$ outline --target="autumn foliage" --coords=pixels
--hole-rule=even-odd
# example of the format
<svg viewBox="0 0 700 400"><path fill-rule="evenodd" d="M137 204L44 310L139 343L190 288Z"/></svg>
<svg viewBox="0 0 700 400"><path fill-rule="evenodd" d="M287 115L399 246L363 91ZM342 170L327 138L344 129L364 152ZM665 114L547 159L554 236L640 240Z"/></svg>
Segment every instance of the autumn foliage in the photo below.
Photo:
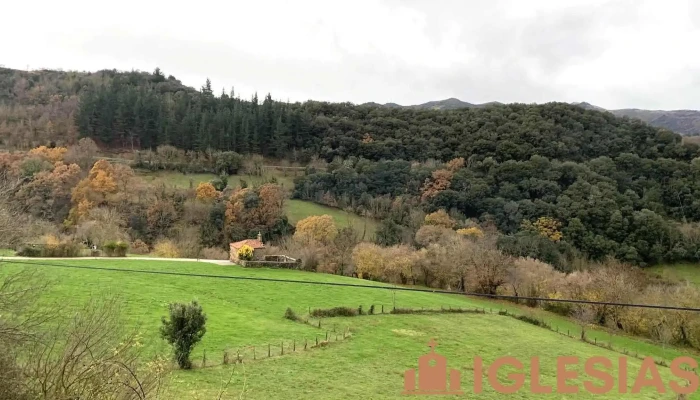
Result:
<svg viewBox="0 0 700 400"><path fill-rule="evenodd" d="M231 231L235 229L241 229L246 232L259 228L266 229L270 229L281 220L284 215L284 204L285 194L283 190L279 185L273 184L265 184L257 188L239 188L233 192L226 205L226 210L225 214L227 230Z"/></svg>
<svg viewBox="0 0 700 400"><path fill-rule="evenodd" d="M63 161L65 155L68 149L64 147L57 147L51 148L44 146L40 146L29 151L27 154L41 157L52 163L60 162Z"/></svg>
<svg viewBox="0 0 700 400"><path fill-rule="evenodd" d="M425 201L435 196L439 193L450 188L453 175L452 171L445 169L440 169L432 172L431 178L426 179L421 189L421 200Z"/></svg>
<svg viewBox="0 0 700 400"><path fill-rule="evenodd" d="M327 244L332 242L339 233L331 216L327 215L322 215L320 216L311 216L301 220L297 223L294 238L303 243L316 243Z"/></svg>
<svg viewBox="0 0 700 400"><path fill-rule="evenodd" d="M530 231L545 237L554 242L559 242L563 236L562 232L560 231L561 223L553 218L544 216L539 218L534 222L526 220L522 222L522 229L526 231Z"/></svg>
<svg viewBox="0 0 700 400"><path fill-rule="evenodd" d="M468 227L470 228L466 228L458 229L456 232L461 235L466 237L473 238L480 238L484 237L484 233L482 230L477 227Z"/></svg>
<svg viewBox="0 0 700 400"><path fill-rule="evenodd" d="M242 247L238 249L237 254L238 258L241 260L248 261L253 259L254 254L254 250L251 246L247 245L243 245Z"/></svg>
<svg viewBox="0 0 700 400"><path fill-rule="evenodd" d="M439 226L450 229L454 228L456 222L443 210L441 209L437 211L429 214L425 216L424 223L426 225L430 225Z"/></svg>
<svg viewBox="0 0 700 400"><path fill-rule="evenodd" d="M219 196L219 193L210 182L202 182L197 186L196 191L196 199L204 201L211 201L215 199Z"/></svg>

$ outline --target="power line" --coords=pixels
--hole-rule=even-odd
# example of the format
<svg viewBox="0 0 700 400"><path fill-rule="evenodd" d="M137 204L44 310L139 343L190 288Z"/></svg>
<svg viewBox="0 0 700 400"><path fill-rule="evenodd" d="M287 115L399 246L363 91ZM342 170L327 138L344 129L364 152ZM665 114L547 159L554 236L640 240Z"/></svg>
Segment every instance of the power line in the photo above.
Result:
<svg viewBox="0 0 700 400"><path fill-rule="evenodd" d="M606 302L567 299L556 299L537 297L489 294L468 292L459 292L436 289L430 289L410 288L398 286L379 286L330 282L311 281L287 279L235 276L204 274L183 273L167 271L158 271L89 266L74 265L70 264L38 263L15 260L6 260L0 257L0 262L38 266L62 268L118 272L190 277L194 277L218 279L243 280L269 282L303 284L373 289L392 290L411 292L420 292L442 294L482 297L498 299L525 300L566 303L644 308L681 311L700 312L700 308L628 303Z"/></svg>

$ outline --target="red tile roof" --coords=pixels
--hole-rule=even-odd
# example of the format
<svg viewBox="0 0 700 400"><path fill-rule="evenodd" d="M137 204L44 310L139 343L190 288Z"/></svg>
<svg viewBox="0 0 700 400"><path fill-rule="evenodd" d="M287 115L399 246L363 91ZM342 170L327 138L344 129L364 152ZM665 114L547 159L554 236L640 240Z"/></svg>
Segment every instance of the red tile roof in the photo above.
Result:
<svg viewBox="0 0 700 400"><path fill-rule="evenodd" d="M253 249L257 249L264 248L264 244L260 241L255 239L248 239L244 240L232 243L229 245L233 248L238 249L245 245L251 246Z"/></svg>

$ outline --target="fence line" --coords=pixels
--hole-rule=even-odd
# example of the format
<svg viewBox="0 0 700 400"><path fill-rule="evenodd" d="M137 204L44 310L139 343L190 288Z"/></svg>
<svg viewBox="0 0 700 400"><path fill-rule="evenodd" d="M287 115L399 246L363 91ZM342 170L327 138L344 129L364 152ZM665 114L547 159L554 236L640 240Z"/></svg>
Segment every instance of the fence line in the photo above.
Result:
<svg viewBox="0 0 700 400"><path fill-rule="evenodd" d="M233 349L228 348L218 355L217 359L213 361L211 351L208 355L205 348L202 353L202 356L193 359L193 367L198 368L209 368L239 363L264 360L270 358L293 354L318 348L329 346L337 342L341 342L352 337L351 330L347 327L340 333L333 333L326 331L324 335L315 335L313 339L303 338L301 340L293 339L281 340L279 343L270 341L265 345L244 346Z"/></svg>
<svg viewBox="0 0 700 400"><path fill-rule="evenodd" d="M446 307L442 306L438 309L414 308L393 308L387 313L383 312L383 304L381 313L371 313L357 314L349 317L355 317L379 315L432 314L485 314L507 316L518 320L553 332L571 338L576 338L568 328L566 332L559 329L559 325L549 324L543 319L530 316L526 314L518 314L508 310L507 308L495 310L492 308L481 307L465 308L454 308L450 306ZM589 344L598 347L640 360L651 357L657 365L668 367L668 360L663 358L655 358L651 356L645 356L636 351L632 352L623 346L613 346L612 341L600 341L596 338L591 339L585 336L585 331L582 331L582 335L578 340ZM318 317L318 327L320 328L323 317ZM696 371L700 376L700 367ZM310 306L308 310L313 310ZM657 343L652 342L652 344L657 345ZM598 329L593 331L600 332ZM310 323L311 326L316 326Z"/></svg>
<svg viewBox="0 0 700 400"><path fill-rule="evenodd" d="M242 280L285 283L318 285L327 286L364 288L368 289L445 294L478 297L524 301L528 300L555 303L566 303L644 308L696 312L700 312L700 308L628 303L605 302L569 299L556 299L524 296L502 295L467 292L459 292L437 289L424 289L399 286L382 286L315 281L239 276L204 274L181 273L177 272L130 269L62 264L55 264L44 262L40 263L0 258L0 262L48 267L82 269L107 271L127 273L139 273L161 275L181 276L219 279Z"/></svg>

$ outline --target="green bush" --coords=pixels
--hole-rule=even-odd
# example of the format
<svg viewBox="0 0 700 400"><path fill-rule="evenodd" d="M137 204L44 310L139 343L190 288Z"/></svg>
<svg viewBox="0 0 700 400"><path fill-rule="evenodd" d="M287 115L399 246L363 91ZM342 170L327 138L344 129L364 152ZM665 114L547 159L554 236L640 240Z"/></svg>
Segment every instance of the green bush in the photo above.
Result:
<svg viewBox="0 0 700 400"><path fill-rule="evenodd" d="M285 312L284 317L285 318L293 321L297 321L299 319L295 312L290 308L288 307Z"/></svg>
<svg viewBox="0 0 700 400"><path fill-rule="evenodd" d="M18 256L27 257L40 257L42 254L42 249L38 247L28 246L22 246L17 253Z"/></svg>
<svg viewBox="0 0 700 400"><path fill-rule="evenodd" d="M181 369L189 369L193 366L189 357L193 348L202 338L206 332L206 314L204 314L201 306L195 301L189 304L179 303L171 303L169 306L169 317L162 317L161 337L174 347L174 351L175 359Z"/></svg>
<svg viewBox="0 0 700 400"><path fill-rule="evenodd" d="M125 257L129 247L127 243L120 241L111 241L103 244L103 249L108 257Z"/></svg>
<svg viewBox="0 0 700 400"><path fill-rule="evenodd" d="M335 307L330 309L315 309L311 311L311 316L316 318L325 317L329 317L344 316L349 317L358 315L357 310L347 307Z"/></svg>
<svg viewBox="0 0 700 400"><path fill-rule="evenodd" d="M550 328L550 325L548 324L544 321L536 319L536 318L525 315L521 315L514 318L530 324L546 328Z"/></svg>

